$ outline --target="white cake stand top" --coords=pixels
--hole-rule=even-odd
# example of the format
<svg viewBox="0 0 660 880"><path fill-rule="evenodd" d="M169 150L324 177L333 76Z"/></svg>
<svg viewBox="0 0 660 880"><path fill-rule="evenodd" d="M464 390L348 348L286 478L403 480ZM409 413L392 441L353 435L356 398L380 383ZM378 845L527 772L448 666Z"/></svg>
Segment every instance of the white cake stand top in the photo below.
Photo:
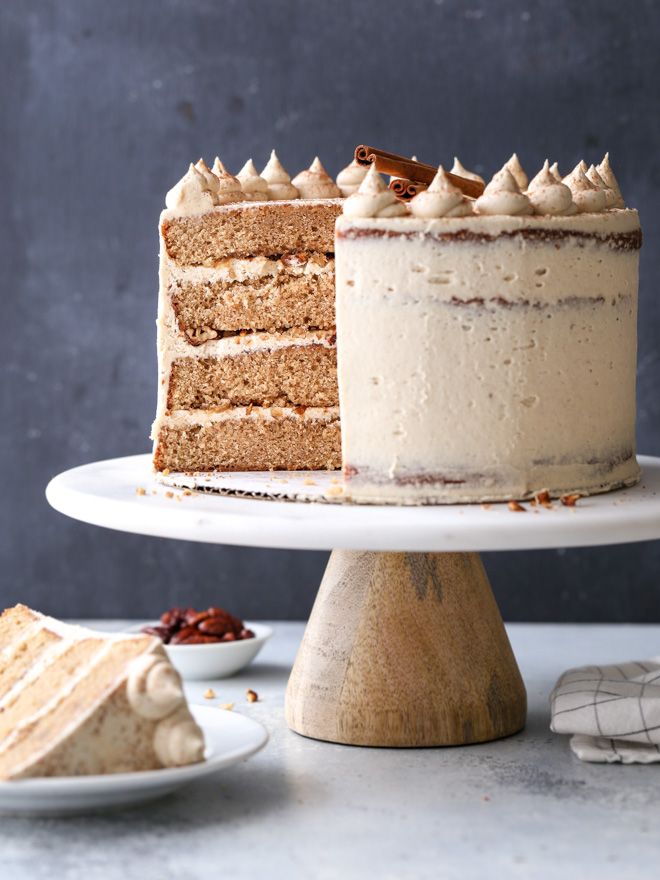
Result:
<svg viewBox="0 0 660 880"><path fill-rule="evenodd" d="M526 513L513 513L506 504L403 507L316 503L234 497L193 493L164 486L153 474L149 454L91 463L62 473L50 482L45 493L53 508L83 522L138 534L211 543L290 549L352 549L411 552L508 550L613 544L660 539L660 458L639 456L643 477L638 487L580 500L574 509L554 503L552 509L534 508L525 503ZM225 483L230 489L233 476L227 474ZM276 475L267 475L268 480L277 480Z"/></svg>

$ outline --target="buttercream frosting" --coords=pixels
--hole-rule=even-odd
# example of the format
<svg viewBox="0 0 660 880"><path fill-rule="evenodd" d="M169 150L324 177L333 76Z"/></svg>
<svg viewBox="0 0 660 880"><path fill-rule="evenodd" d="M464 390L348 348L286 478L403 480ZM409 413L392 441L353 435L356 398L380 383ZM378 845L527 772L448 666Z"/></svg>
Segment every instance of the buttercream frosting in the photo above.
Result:
<svg viewBox="0 0 660 880"><path fill-rule="evenodd" d="M614 204L617 199L617 197L613 190L609 188L602 178L593 164L588 169L586 173L587 178L599 189L605 193L606 201L606 208L614 207Z"/></svg>
<svg viewBox="0 0 660 880"><path fill-rule="evenodd" d="M557 162L555 161L550 167L550 171L557 181L562 182L562 176Z"/></svg>
<svg viewBox="0 0 660 880"><path fill-rule="evenodd" d="M300 195L297 188L292 184L290 176L279 160L273 148L268 162L261 173L261 177L268 183L269 196L271 200L283 200L296 199Z"/></svg>
<svg viewBox="0 0 660 880"><path fill-rule="evenodd" d="M216 175L208 167L204 159L200 158L194 167L203 175L209 189L213 192L217 192L218 181Z"/></svg>
<svg viewBox="0 0 660 880"><path fill-rule="evenodd" d="M527 189L528 183L528 177L522 166L516 153L514 152L504 166L508 169L514 178L521 192L523 192Z"/></svg>
<svg viewBox="0 0 660 880"><path fill-rule="evenodd" d="M456 175L466 179L473 180L485 185L485 180L479 175L474 172L470 171L463 166L459 159L455 155L450 173L456 174Z"/></svg>
<svg viewBox="0 0 660 880"><path fill-rule="evenodd" d="M368 171L368 167L358 163L354 158L351 163L341 170L336 178L336 182L343 196L347 197L356 192L364 179Z"/></svg>
<svg viewBox="0 0 660 880"><path fill-rule="evenodd" d="M612 170L609 158L609 153L606 153L602 161L596 168L599 175L606 185L615 194L615 200L611 206L615 208L625 208L625 203L617 180Z"/></svg>
<svg viewBox="0 0 660 880"><path fill-rule="evenodd" d="M476 213L494 215L516 215L531 214L533 209L528 197L522 193L507 163L501 170L494 175L482 194L475 202Z"/></svg>
<svg viewBox="0 0 660 880"><path fill-rule="evenodd" d="M166 207L183 215L193 215L206 213L219 203L217 192L210 189L204 174L191 163L187 172L184 176L166 195Z"/></svg>
<svg viewBox="0 0 660 880"><path fill-rule="evenodd" d="M573 170L563 181L571 190L573 201L579 213L599 213L606 209L606 204L607 200L604 190L597 188L587 177L582 168L582 163L578 163Z"/></svg>
<svg viewBox="0 0 660 880"><path fill-rule="evenodd" d="M180 677L167 658L156 653L141 655L132 662L127 676L126 693L129 704L139 716L152 720L159 720L169 715L185 703Z"/></svg>
<svg viewBox="0 0 660 880"><path fill-rule="evenodd" d="M250 158L241 169L236 176L239 181L244 194L247 201L265 201L269 199L269 185L266 179L260 176L252 160Z"/></svg>
<svg viewBox="0 0 660 880"><path fill-rule="evenodd" d="M177 711L160 721L155 730L153 743L156 754L164 766L179 766L198 762L203 759L204 742L202 733L185 706L181 706Z"/></svg>
<svg viewBox="0 0 660 880"><path fill-rule="evenodd" d="M397 199L393 192L387 186L373 164L369 169L357 192L348 197L343 208L343 213L349 217L390 217L401 216L407 213L405 205Z"/></svg>
<svg viewBox="0 0 660 880"><path fill-rule="evenodd" d="M218 178L217 197L217 204L222 205L243 201L245 197L241 184L238 178L229 173L219 158L217 156L213 166L213 173Z"/></svg>
<svg viewBox="0 0 660 880"><path fill-rule="evenodd" d="M436 174L428 189L420 192L410 201L410 211L414 216L422 218L461 217L473 213L472 202L465 197L461 190L450 182L442 165L440 165Z"/></svg>
<svg viewBox="0 0 660 880"><path fill-rule="evenodd" d="M557 180L550 170L547 158L541 170L530 182L526 195L531 203L535 214L546 215L563 215L575 213L577 209L573 203L571 191L569 187Z"/></svg>
<svg viewBox="0 0 660 880"><path fill-rule="evenodd" d="M219 177L223 175L229 174L228 170L218 156L216 156L212 168L212 172Z"/></svg>
<svg viewBox="0 0 660 880"><path fill-rule="evenodd" d="M338 198L342 195L341 191L327 173L318 157L316 157L308 169L302 171L293 179L292 183L299 191L301 198L312 199Z"/></svg>

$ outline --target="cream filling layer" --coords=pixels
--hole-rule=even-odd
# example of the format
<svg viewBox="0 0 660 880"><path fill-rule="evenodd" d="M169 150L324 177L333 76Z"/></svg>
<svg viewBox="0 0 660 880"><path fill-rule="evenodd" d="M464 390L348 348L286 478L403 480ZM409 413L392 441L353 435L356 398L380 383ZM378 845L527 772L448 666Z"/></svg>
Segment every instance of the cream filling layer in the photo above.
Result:
<svg viewBox="0 0 660 880"><path fill-rule="evenodd" d="M334 259L330 258L326 260L312 257L306 260L289 257L276 259L259 256L244 259L234 258L225 260L213 267L194 266L182 267L178 266L168 259L168 265L171 283L179 285L184 283L197 284L211 284L219 282L237 282L256 281L283 275L296 277L324 275L334 273Z"/></svg>
<svg viewBox="0 0 660 880"><path fill-rule="evenodd" d="M293 407L252 407L234 407L220 411L198 410L175 410L162 417L161 426L175 429L196 426L209 427L216 423L234 421L274 422L289 419L302 422L331 422L339 419L339 407L308 407L297 413Z"/></svg>

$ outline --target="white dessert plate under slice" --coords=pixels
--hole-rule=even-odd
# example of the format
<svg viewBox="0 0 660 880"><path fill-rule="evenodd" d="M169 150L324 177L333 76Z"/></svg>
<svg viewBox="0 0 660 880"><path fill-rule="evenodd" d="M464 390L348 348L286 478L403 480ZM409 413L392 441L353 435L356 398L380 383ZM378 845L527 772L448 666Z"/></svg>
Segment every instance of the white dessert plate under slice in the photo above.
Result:
<svg viewBox="0 0 660 880"><path fill-rule="evenodd" d="M187 681L214 680L225 678L235 674L254 660L267 640L272 636L274 630L266 625L245 621L243 625L255 633L254 638L222 643L224 642L196 645L164 645L166 652L183 679ZM128 631L132 633L140 632L144 625L158 625L158 621L151 621L131 627Z"/></svg>
<svg viewBox="0 0 660 880"><path fill-rule="evenodd" d="M46 777L0 782L0 813L18 815L56 815L79 814L94 810L134 805L166 795L194 780L212 775L227 767L239 763L263 748L268 740L268 733L261 724L240 714L213 707L191 705L190 710L203 730L206 742L206 756L203 762L183 767L128 773L71 777Z"/></svg>

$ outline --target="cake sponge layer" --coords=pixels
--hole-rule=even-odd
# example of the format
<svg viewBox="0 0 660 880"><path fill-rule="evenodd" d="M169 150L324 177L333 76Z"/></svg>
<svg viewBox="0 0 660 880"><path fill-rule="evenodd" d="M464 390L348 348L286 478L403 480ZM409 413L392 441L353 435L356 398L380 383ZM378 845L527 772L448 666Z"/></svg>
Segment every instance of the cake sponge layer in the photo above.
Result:
<svg viewBox="0 0 660 880"><path fill-rule="evenodd" d="M334 224L342 209L343 200L305 200L229 204L215 208L211 212L198 216L178 216L166 210L161 216L161 234L167 256L176 266L216 266L223 260L230 258L243 258L261 255L268 256L306 252L332 253L334 249Z"/></svg>
<svg viewBox="0 0 660 880"><path fill-rule="evenodd" d="M225 470L230 471L292 470L339 469L341 462L341 444L339 419L309 419L283 416L269 419L247 418L221 420L206 423L175 426L163 426L158 436L154 459L157 470L198 471Z"/></svg>
<svg viewBox="0 0 660 880"><path fill-rule="evenodd" d="M241 282L221 280L213 281L193 281L173 279L169 286L168 293L179 328L193 345L199 344L215 334L246 329L272 331L284 328L305 326L326 329L334 327L335 320L334 301L334 271L326 271L320 274L297 275L284 272Z"/></svg>
<svg viewBox="0 0 660 880"><path fill-rule="evenodd" d="M325 407L338 405L338 396L336 366L336 349L316 344L280 348L270 351L243 352L229 357L181 358L173 362L170 376L167 405L170 410L193 409L205 409L224 406L304 406Z"/></svg>

